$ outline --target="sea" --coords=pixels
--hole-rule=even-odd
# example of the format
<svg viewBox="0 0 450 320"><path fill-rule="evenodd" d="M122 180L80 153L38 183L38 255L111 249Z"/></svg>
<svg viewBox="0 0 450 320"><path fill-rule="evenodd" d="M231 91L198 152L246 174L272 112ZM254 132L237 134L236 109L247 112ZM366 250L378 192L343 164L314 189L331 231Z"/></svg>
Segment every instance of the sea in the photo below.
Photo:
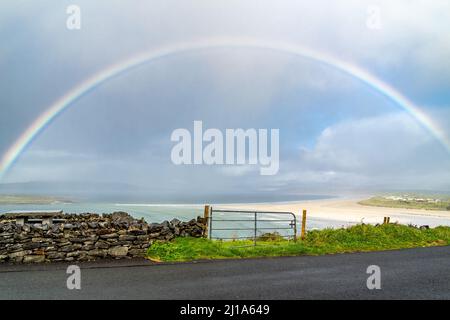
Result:
<svg viewBox="0 0 450 320"><path fill-rule="evenodd" d="M61 210L65 213L110 213L118 211L124 211L136 218L142 218L149 223L159 223L176 219L183 221L188 221L204 215L204 204L193 204L135 203L91 202L62 202L56 201L49 204L0 204L0 214L17 210ZM231 203L215 204L210 237L224 239L253 238L255 234L255 212L221 212L216 210L227 209L223 206ZM295 229L299 235L301 227L301 218L297 215L295 220L291 214L267 213L258 213L256 219L257 235L276 232L285 237L292 239ZM359 222L308 217L307 224L307 230L347 227ZM423 217L418 216L410 221L401 221L401 223L411 223L419 225L428 224L432 227L438 225L450 225L450 219ZM333 198L324 196L303 196L300 200L311 200ZM266 202L266 204L278 204L287 202ZM240 207L237 203L231 207Z"/></svg>
<svg viewBox="0 0 450 320"><path fill-rule="evenodd" d="M13 211L22 210L63 210L64 213L110 213L118 211L123 211L128 213L138 219L142 218L149 223L159 223L176 219L183 221L188 221L204 215L204 204L192 204L136 203L90 202L64 202L56 201L49 204L0 204L0 214ZM214 211L212 229L210 236L213 238L228 239L249 239L254 237L255 233L255 216L254 212L218 212ZM294 221L293 216L288 214L268 213L258 213L256 219L257 235L276 232L287 238L293 238L295 227L298 235L301 226L301 222L298 215ZM308 229L321 229L329 227L342 227L342 221L336 221L328 220L324 221L309 218L308 223ZM329 196L320 196L312 195L310 196L302 196L300 200L310 200L332 198ZM225 204L230 206L230 203L215 204L214 209L220 210ZM281 202L265 202L268 204Z"/></svg>

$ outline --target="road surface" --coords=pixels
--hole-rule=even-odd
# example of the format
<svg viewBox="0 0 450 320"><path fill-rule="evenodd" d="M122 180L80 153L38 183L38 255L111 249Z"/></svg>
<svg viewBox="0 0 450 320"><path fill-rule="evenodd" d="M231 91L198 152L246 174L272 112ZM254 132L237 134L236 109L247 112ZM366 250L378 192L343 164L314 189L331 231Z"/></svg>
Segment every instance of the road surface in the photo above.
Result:
<svg viewBox="0 0 450 320"><path fill-rule="evenodd" d="M68 264L26 265L0 265L0 299L7 299L409 299L450 299L450 247L434 247L391 251L320 256L281 257L277 258L211 261L191 263L171 264L155 264L144 260L134 261L113 261L79 264L81 271L81 290L69 290L66 285ZM369 276L366 272L368 265L378 265L381 269L381 290L369 290L365 284Z"/></svg>

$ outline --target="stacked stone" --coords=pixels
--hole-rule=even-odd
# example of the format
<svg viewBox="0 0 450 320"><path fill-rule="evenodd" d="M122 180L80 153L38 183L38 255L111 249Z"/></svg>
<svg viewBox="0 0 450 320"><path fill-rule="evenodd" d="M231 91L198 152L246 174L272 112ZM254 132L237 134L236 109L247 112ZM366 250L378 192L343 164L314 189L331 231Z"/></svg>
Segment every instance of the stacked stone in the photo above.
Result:
<svg viewBox="0 0 450 320"><path fill-rule="evenodd" d="M69 261L88 261L103 258L126 258L143 257L151 243L156 240L168 241L178 236L186 236L201 237L205 229L205 222L202 218L194 219L188 222L182 222L176 219L170 222L166 221L160 224L148 224L142 219L136 219L124 212L116 212L111 214L71 214L62 216L65 222L50 225L42 224L32 224L18 225L13 221L9 221L0 216L0 262L29 263L36 262Z"/></svg>
<svg viewBox="0 0 450 320"><path fill-rule="evenodd" d="M176 237L184 237L188 236L193 237L202 237L206 226L206 222L204 218L198 217L197 219L193 219L188 222L183 222L177 219L174 219L169 222L165 221L162 223L153 223L148 226L149 234L150 239L155 240L162 240L168 241Z"/></svg>

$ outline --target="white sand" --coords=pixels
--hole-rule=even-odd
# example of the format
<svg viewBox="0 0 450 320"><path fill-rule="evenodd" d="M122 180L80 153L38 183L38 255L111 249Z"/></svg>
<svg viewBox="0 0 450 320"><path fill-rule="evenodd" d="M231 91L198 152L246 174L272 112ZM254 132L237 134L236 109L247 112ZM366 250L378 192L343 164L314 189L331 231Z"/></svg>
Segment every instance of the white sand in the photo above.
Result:
<svg viewBox="0 0 450 320"><path fill-rule="evenodd" d="M403 224L428 225L432 227L439 225L446 225L450 226L450 211L441 211L417 209L387 208L361 205L357 203L360 199L328 199L324 200L312 200L295 202L275 203L236 204L220 205L220 208L249 210L270 211L288 211L298 214L299 220L303 209L307 209L307 218L316 221L321 221L322 226L328 223L330 227L332 226L349 225L362 222L367 223L382 223L385 216L389 216L392 222L398 222Z"/></svg>

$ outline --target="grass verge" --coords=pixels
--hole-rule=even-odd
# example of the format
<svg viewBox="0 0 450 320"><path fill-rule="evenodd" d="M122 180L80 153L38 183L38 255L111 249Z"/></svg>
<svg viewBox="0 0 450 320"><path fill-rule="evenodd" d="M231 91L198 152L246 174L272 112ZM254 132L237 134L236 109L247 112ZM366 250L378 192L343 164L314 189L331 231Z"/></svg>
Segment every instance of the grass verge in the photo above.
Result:
<svg viewBox="0 0 450 320"><path fill-rule="evenodd" d="M257 246L252 246L252 241L228 241L210 240L202 238L177 238L169 242L154 242L148 250L148 257L153 260L170 262L199 260L204 259L218 259L284 256L314 255L387 250L407 248L446 245L450 245L450 227L438 227L430 229L420 229L415 227L396 224L377 225L377 226L362 224L340 229L329 229L309 231L306 240L295 242L284 240L271 240L259 241Z"/></svg>

